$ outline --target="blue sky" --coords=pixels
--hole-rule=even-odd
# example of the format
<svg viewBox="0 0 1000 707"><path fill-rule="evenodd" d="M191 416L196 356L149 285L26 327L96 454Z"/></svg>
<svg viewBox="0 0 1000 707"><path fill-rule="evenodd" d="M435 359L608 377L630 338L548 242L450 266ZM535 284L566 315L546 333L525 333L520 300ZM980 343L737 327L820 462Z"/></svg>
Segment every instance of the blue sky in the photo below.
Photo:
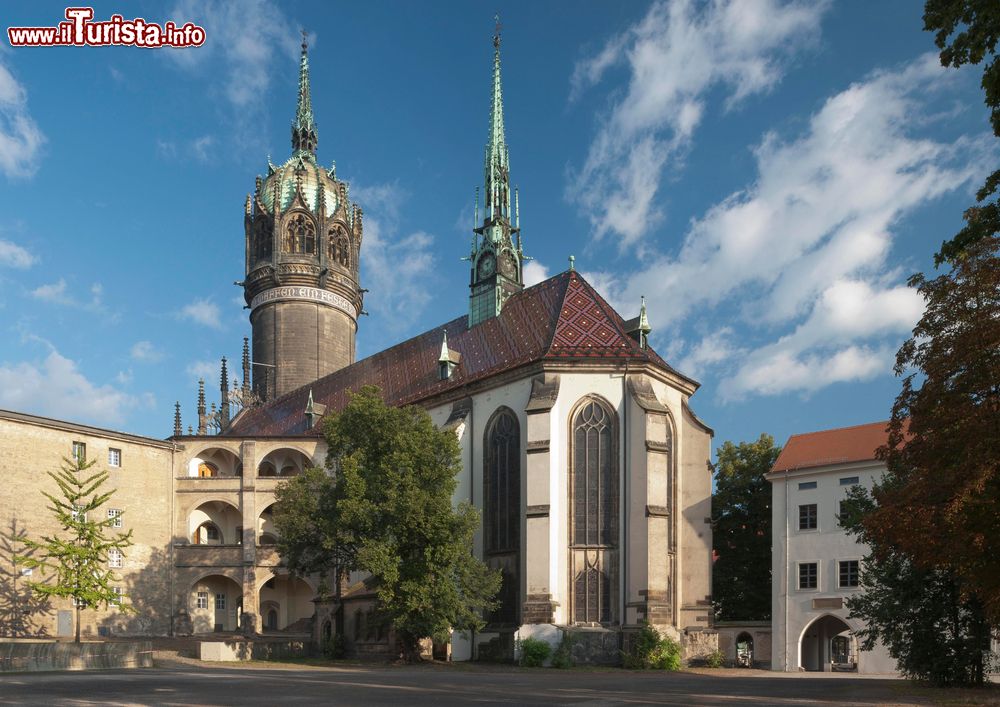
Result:
<svg viewBox="0 0 1000 707"><path fill-rule="evenodd" d="M886 419L900 382L892 375L893 355L921 313L921 301L904 285L908 274L929 268L938 244L955 232L979 182L996 159L975 68L942 70L917 2L744 2L506 2L502 4L505 117L513 180L520 188L522 229L534 281L567 268L567 256L629 318L647 296L655 346L674 366L703 382L692 406L716 431L716 443L752 439L766 430L783 443L791 433ZM359 356L368 355L465 312L468 298L466 254L487 129L494 4L470 2L257 2L95 3L95 15L196 22L208 31L204 47L180 50L121 48L0 48L0 406L161 437L170 434L175 399L192 423L198 376L217 392L219 357L237 359L249 325L237 281L243 277L243 201L267 162L286 159L295 100L299 27L308 28L320 162L334 162L367 214L361 278L369 291L358 337ZM5 4L4 27L54 25L63 18L64 3Z"/></svg>

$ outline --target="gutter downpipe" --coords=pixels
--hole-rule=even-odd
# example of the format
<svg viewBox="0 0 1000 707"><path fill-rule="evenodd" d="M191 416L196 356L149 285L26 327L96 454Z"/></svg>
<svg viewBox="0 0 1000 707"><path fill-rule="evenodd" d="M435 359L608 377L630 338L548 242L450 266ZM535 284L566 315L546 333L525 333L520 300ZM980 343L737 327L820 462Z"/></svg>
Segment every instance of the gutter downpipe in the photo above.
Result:
<svg viewBox="0 0 1000 707"><path fill-rule="evenodd" d="M622 590L622 611L620 623L623 629L627 622L627 612L629 581L628 568L629 526L630 507L629 484L631 470L629 465L630 431L628 424L629 401L627 387L628 363L626 359L622 381L623 407L623 462L625 467L623 477L623 529L624 541L622 545L622 567L623 571Z"/></svg>
<svg viewBox="0 0 1000 707"><path fill-rule="evenodd" d="M470 395L469 423L470 475L470 505L475 508L474 488L475 472L475 451L474 453L475 443L474 414L475 400ZM471 628L470 643L470 661L476 661L475 627ZM475 548L473 548L473 555L475 552Z"/></svg>
<svg viewBox="0 0 1000 707"><path fill-rule="evenodd" d="M789 495L788 476L789 470L785 469L783 478L784 478L783 488L785 499L784 558L784 566L782 570L784 577L783 587L784 599L784 668L785 672L790 672L789 659L789 652L788 637L789 633L788 620L789 613L788 600L788 595L790 578L788 573L790 564L789 551L789 535L790 531L789 522Z"/></svg>

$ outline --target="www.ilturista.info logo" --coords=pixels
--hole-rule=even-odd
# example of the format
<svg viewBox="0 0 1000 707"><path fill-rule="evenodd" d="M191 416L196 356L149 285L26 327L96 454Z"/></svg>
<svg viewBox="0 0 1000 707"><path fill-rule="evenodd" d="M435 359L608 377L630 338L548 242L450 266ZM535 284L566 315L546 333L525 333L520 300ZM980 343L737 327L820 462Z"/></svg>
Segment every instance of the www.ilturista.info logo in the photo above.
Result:
<svg viewBox="0 0 1000 707"><path fill-rule="evenodd" d="M7 32L10 46L134 46L150 48L167 47L183 48L200 46L205 42L206 33L203 28L190 22L180 26L170 20L161 25L141 18L126 20L120 15L115 14L107 21L93 22L94 12L92 7L70 7L65 10L66 20L53 27L8 27Z"/></svg>

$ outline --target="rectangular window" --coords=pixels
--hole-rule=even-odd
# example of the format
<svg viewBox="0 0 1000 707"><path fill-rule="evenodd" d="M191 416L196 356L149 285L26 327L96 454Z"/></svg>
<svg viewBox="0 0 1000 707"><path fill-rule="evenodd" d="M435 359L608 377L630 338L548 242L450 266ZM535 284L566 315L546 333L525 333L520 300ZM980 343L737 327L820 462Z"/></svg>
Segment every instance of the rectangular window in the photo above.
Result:
<svg viewBox="0 0 1000 707"><path fill-rule="evenodd" d="M110 603L113 605L121 605L124 595L124 591L122 587L114 586L112 590L115 596Z"/></svg>
<svg viewBox="0 0 1000 707"><path fill-rule="evenodd" d="M817 504L805 504L799 506L799 530L811 530L817 528Z"/></svg>
<svg viewBox="0 0 1000 707"><path fill-rule="evenodd" d="M839 483L842 486L851 486L859 484L859 476L853 476L851 477L846 477L840 478Z"/></svg>
<svg viewBox="0 0 1000 707"><path fill-rule="evenodd" d="M123 564L123 556L122 551L116 548L109 549L108 557L109 567L112 568L122 568Z"/></svg>
<svg viewBox="0 0 1000 707"><path fill-rule="evenodd" d="M72 458L81 464L86 462L86 444L82 442L73 441L72 446Z"/></svg>
<svg viewBox="0 0 1000 707"><path fill-rule="evenodd" d="M844 588L851 588L859 586L859 562L856 560L839 561L839 587Z"/></svg>
<svg viewBox="0 0 1000 707"><path fill-rule="evenodd" d="M799 490L808 490L817 488L817 481L811 481L809 482L801 482L797 485Z"/></svg>
<svg viewBox="0 0 1000 707"><path fill-rule="evenodd" d="M206 532L206 536L208 540L219 540L219 533L218 528L213 525L205 525L204 528Z"/></svg>
<svg viewBox="0 0 1000 707"><path fill-rule="evenodd" d="M73 520L77 521L86 522L86 513L82 509L83 507L79 505L74 505L74 508L71 512L71 516Z"/></svg>
<svg viewBox="0 0 1000 707"><path fill-rule="evenodd" d="M107 509L107 515L111 522L109 523L110 527L117 528L123 527L122 516L122 509Z"/></svg>
<svg viewBox="0 0 1000 707"><path fill-rule="evenodd" d="M215 596L215 606L216 610L226 610L226 595L223 593L217 593Z"/></svg>
<svg viewBox="0 0 1000 707"><path fill-rule="evenodd" d="M109 448L108 453L108 465L111 467L121 467L121 450L114 448Z"/></svg>
<svg viewBox="0 0 1000 707"><path fill-rule="evenodd" d="M839 512L838 519L842 519L846 517L848 508L846 499L839 501Z"/></svg>
<svg viewBox="0 0 1000 707"><path fill-rule="evenodd" d="M799 563L799 570L798 589L816 589L818 585L818 565L814 562L808 563Z"/></svg>
<svg viewBox="0 0 1000 707"><path fill-rule="evenodd" d="M208 591L198 591L197 596L197 609L207 609L208 605Z"/></svg>

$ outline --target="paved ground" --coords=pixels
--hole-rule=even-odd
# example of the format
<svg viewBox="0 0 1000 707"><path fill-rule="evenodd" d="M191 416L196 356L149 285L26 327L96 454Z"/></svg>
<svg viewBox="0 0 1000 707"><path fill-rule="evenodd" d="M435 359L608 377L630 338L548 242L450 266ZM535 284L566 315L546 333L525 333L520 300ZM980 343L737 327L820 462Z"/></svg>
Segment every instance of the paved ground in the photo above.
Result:
<svg viewBox="0 0 1000 707"><path fill-rule="evenodd" d="M263 705L330 704L388 705L529 704L557 705L566 704L613 705L652 704L694 706L708 705L761 706L824 705L846 707L865 705L923 705L931 703L908 697L905 684L899 681L838 676L781 677L761 671L656 673L613 670L527 670L496 666L434 665L413 666L297 667L291 668L184 665L179 663L167 668L76 673L29 673L0 675L0 705Z"/></svg>

